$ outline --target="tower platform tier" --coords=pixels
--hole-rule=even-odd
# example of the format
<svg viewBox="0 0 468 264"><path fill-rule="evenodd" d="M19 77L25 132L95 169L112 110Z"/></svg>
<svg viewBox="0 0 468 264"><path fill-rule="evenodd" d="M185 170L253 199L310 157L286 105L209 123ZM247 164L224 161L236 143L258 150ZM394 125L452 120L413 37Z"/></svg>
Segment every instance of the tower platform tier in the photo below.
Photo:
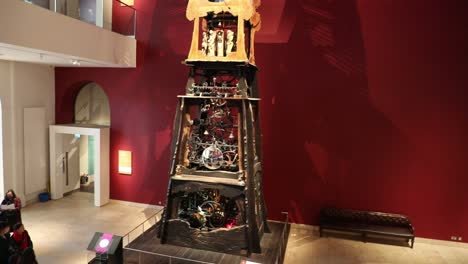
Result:
<svg viewBox="0 0 468 264"><path fill-rule="evenodd" d="M237 186L245 186L245 181L236 179L224 178L214 177L204 176L184 175L176 175L171 177L172 180L181 181L188 181L199 182L208 183L223 184Z"/></svg>
<svg viewBox="0 0 468 264"><path fill-rule="evenodd" d="M290 228L289 224L273 221L267 221L272 233L265 234L261 242L262 253L258 254L253 254L248 257L245 256L246 250L241 250L235 253L221 253L215 252L211 249L207 250L210 245L209 243L197 243L195 247L182 239L179 245L161 244L157 236L159 229L159 225L153 226L124 248L124 263L128 264L135 263L147 264L160 263L195 263L218 264L240 264L249 261L255 263L268 264L283 263L283 260L289 234Z"/></svg>
<svg viewBox="0 0 468 264"><path fill-rule="evenodd" d="M223 59L219 58L218 60L214 59L217 57L213 57L213 59L199 60L185 60L181 63L187 66L196 67L210 68L220 70L218 69L235 68L248 68L254 70L258 70L257 66L247 61L243 61L239 60L239 61Z"/></svg>
<svg viewBox="0 0 468 264"><path fill-rule="evenodd" d="M258 101L262 100L260 98L242 97L224 97L206 96L187 95L180 95L176 96L179 98L196 99L216 99L235 100L245 100L254 101Z"/></svg>

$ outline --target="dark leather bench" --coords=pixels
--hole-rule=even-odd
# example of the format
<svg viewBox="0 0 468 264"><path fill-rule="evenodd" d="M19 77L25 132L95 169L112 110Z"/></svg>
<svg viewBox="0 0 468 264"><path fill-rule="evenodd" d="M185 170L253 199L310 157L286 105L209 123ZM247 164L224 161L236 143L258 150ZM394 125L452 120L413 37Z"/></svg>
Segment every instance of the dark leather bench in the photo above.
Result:
<svg viewBox="0 0 468 264"><path fill-rule="evenodd" d="M320 213L320 238L324 230L333 230L360 233L365 241L367 235L372 235L389 236L403 238L411 242L410 247L413 248L415 236L414 233L414 229L409 218L402 215L377 212L351 210L347 209L328 208L323 208Z"/></svg>

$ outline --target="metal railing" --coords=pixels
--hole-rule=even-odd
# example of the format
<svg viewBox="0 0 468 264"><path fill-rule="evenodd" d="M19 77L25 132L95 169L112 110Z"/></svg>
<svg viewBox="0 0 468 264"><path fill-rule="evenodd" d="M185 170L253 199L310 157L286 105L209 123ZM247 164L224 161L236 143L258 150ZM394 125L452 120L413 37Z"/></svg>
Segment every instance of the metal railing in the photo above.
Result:
<svg viewBox="0 0 468 264"><path fill-rule="evenodd" d="M133 241L149 229L157 224L159 220L160 220L164 209L161 209L157 211L157 212L140 224L123 236L123 247L126 248Z"/></svg>
<svg viewBox="0 0 468 264"><path fill-rule="evenodd" d="M285 219L283 228L281 238L279 242L280 248L278 255L276 257L275 263L278 264L282 264L284 261L289 233L288 231L289 227L289 216L288 218L289 213L287 212L282 212L283 215L285 215Z"/></svg>
<svg viewBox="0 0 468 264"><path fill-rule="evenodd" d="M179 264L181 260L184 263L209 264L217 264L213 262L207 262L190 259L181 257L177 257L163 254L155 253L141 250L129 248L125 248L125 250L128 250L134 252L138 254L138 263L155 263L162 262L166 263L167 260L169 264L176 260ZM143 258L146 261L142 262ZM150 262L147 260L151 260Z"/></svg>
<svg viewBox="0 0 468 264"><path fill-rule="evenodd" d="M55 0L51 1L37 0L23 0L24 2L36 5L57 13L80 20L99 27L127 36L136 37L137 27L137 10L133 7L119 0L102 0L104 1L92 0L87 1L81 0ZM106 1L111 1L110 6L108 6ZM106 15L107 14L112 14L112 16Z"/></svg>
<svg viewBox="0 0 468 264"><path fill-rule="evenodd" d="M153 262L159 262L156 258L162 259L171 263L174 261L184 261L184 263L210 264L214 264L216 263L193 260L181 257L177 257L164 254L155 253L133 248L131 247L131 243L136 239L142 235L148 230L157 224L161 218L164 209L161 209L136 227L123 236L123 246L125 250L130 251L136 254L138 259L138 263L142 263L142 259L146 259L145 264L150 257L152 263Z"/></svg>
<svg viewBox="0 0 468 264"><path fill-rule="evenodd" d="M146 251L130 247L130 243L156 224L160 219L162 214L163 208L154 215L125 235L123 239L124 241L124 249L132 253L132 261L137 261L137 263L150 263L167 262L170 264L174 261L178 263L182 262L185 263L208 264L217 264L213 262L208 262L179 257L163 254ZM289 222L288 212L281 212L285 216L283 224L284 223L281 233L280 240L278 241L279 247L277 254L274 258L274 264L283 264L285 256L290 225Z"/></svg>

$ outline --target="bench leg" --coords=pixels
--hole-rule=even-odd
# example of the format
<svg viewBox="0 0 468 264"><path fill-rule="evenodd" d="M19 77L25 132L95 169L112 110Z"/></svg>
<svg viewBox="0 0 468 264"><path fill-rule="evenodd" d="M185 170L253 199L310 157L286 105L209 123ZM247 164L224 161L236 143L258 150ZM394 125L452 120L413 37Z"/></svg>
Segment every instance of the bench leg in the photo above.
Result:
<svg viewBox="0 0 468 264"><path fill-rule="evenodd" d="M414 244L414 239L415 241L414 237L411 241L411 248L413 248Z"/></svg>
<svg viewBox="0 0 468 264"><path fill-rule="evenodd" d="M366 233L362 233L362 238L364 243L368 242L367 241L367 237Z"/></svg>
<svg viewBox="0 0 468 264"><path fill-rule="evenodd" d="M319 237L322 237L322 227L319 227Z"/></svg>

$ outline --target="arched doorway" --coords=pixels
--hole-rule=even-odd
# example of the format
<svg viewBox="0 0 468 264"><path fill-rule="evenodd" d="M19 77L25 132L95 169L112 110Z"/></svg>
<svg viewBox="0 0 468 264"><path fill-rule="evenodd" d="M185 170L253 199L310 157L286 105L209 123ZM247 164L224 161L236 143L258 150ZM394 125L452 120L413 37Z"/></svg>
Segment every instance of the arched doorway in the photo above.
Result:
<svg viewBox="0 0 468 264"><path fill-rule="evenodd" d="M104 90L100 87L97 83L91 82L82 87L80 91L75 100L75 123L80 124L88 124L106 126L110 126L110 107L108 97Z"/></svg>
<svg viewBox="0 0 468 264"><path fill-rule="evenodd" d="M51 189L52 199L60 199L65 194L77 191L90 193L94 193L94 203L97 207L106 204L109 200L109 138L110 116L110 106L108 97L104 91L98 84L92 82L83 86L75 99L74 112L74 124L64 125L52 125L49 130L51 134L50 136L51 164Z"/></svg>
<svg viewBox="0 0 468 264"><path fill-rule="evenodd" d="M74 119L76 124L87 125L110 126L110 106L107 94L105 92L96 82L90 82L82 87L75 100L75 114ZM79 163L80 187L80 191L85 192L94 192L95 160L96 151L95 146L95 137L91 135L74 135L74 139L79 139L72 142L78 147L79 153L79 161L76 156L75 160L70 160L71 163Z"/></svg>

